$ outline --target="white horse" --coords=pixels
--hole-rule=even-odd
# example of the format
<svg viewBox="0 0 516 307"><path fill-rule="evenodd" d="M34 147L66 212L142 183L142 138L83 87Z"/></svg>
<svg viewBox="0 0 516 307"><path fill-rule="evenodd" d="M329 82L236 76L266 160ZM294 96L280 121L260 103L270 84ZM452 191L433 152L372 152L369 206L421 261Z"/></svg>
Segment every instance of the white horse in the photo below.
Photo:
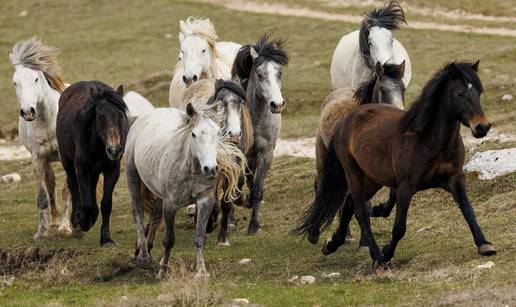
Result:
<svg viewBox="0 0 516 307"><path fill-rule="evenodd" d="M242 45L232 42L217 42L218 37L213 24L207 19L197 19L189 16L185 21L181 20L180 25L179 41L180 45L179 60L176 66L170 88L169 95L169 105L175 107L180 106L186 88L198 80L211 78L228 80L231 79L231 69L237 53Z"/></svg>
<svg viewBox="0 0 516 307"><path fill-rule="evenodd" d="M145 233L144 224L145 196L143 191L148 190L162 201L162 207L165 224L164 254L161 260L158 278L162 279L168 274L170 253L175 241L174 228L175 217L177 210L195 201L197 205L197 222L194 243L197 250L196 277L207 277L203 254L206 237L206 227L216 199L216 188L219 172L228 179L229 195L235 198L238 193L238 176L243 170L243 166L235 161L246 159L237 147L220 136L221 113L218 109L218 104L209 105L204 103L195 104L189 103L185 111L175 108L162 108L147 112L136 120L131 127L127 139L125 154L128 187L132 202L133 214L138 235L137 248L137 261L146 263L150 258L148 240Z"/></svg>
<svg viewBox="0 0 516 307"><path fill-rule="evenodd" d="M136 120L140 116L149 111L154 109L154 107L151 102L150 102L144 97L140 94L134 91L129 91L122 97L127 106L128 111L127 113L128 119L130 124Z"/></svg>
<svg viewBox="0 0 516 307"><path fill-rule="evenodd" d="M379 61L382 65L387 63L394 64L400 64L405 60L405 73L402 80L406 88L409 86L411 79L411 63L407 52L400 42L393 38L392 31L398 29L401 24L405 22L405 18L403 10L397 1L392 1L384 7L378 10L374 9L366 15L361 24L361 29L350 33L342 37L334 52L330 70L333 89L348 88L356 89L362 82L372 79L374 67Z"/></svg>
<svg viewBox="0 0 516 307"><path fill-rule="evenodd" d="M52 221L50 226L55 227L59 226L58 231L67 234L71 233L68 215L68 195L65 183L63 187L63 213L61 217L57 210L55 195L55 177L50 163L59 161L58 149L55 130L58 107L58 101L65 85L61 77L57 60L58 49L53 47L43 45L39 39L33 38L16 43L10 53L9 58L15 70L12 79L20 105L19 132L20 139L31 155L38 186L37 203L39 210L39 227L33 239L38 240L48 235L47 208L50 203Z"/></svg>

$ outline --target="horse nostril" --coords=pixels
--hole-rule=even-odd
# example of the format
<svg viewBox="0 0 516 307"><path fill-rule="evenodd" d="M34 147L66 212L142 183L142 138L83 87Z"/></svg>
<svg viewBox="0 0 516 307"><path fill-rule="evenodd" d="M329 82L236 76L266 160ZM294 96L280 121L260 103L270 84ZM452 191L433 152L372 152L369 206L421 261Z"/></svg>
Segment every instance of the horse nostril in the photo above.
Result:
<svg viewBox="0 0 516 307"><path fill-rule="evenodd" d="M194 74L193 79L194 82L198 80L198 78L196 74L195 76Z"/></svg>
<svg viewBox="0 0 516 307"><path fill-rule="evenodd" d="M183 75L182 79L185 84L187 83L187 78Z"/></svg>
<svg viewBox="0 0 516 307"><path fill-rule="evenodd" d="M285 104L285 100L283 100L281 104L282 108Z"/></svg>
<svg viewBox="0 0 516 307"><path fill-rule="evenodd" d="M24 113L23 109L20 109L20 116L23 117L24 117Z"/></svg>
<svg viewBox="0 0 516 307"><path fill-rule="evenodd" d="M275 102L273 101L270 102L270 107L273 108L275 108Z"/></svg>
<svg viewBox="0 0 516 307"><path fill-rule="evenodd" d="M36 108L31 107L30 110L33 115L35 115L36 110L34 109Z"/></svg>
<svg viewBox="0 0 516 307"><path fill-rule="evenodd" d="M209 172L209 167L205 166L203 168L203 172L206 174L210 173Z"/></svg>

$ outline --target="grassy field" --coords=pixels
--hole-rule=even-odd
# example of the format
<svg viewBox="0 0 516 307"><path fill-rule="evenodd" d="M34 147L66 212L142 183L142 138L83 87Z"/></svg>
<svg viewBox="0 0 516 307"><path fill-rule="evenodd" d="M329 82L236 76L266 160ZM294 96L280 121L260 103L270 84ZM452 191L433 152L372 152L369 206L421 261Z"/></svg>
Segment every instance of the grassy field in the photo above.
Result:
<svg viewBox="0 0 516 307"><path fill-rule="evenodd" d="M0 174L16 171L23 177L20 184L0 184L0 250L16 256L32 245L41 248L40 253L58 253L45 264L29 263L27 255L14 257L21 265L0 265L0 305L213 305L226 304L235 298L247 298L253 303L273 306L306 305L419 305L476 304L512 305L516 301L515 264L516 173L488 181L480 181L473 175L468 175L470 196L485 234L498 249L498 255L489 259L478 256L467 226L451 197L441 191L427 191L416 196L410 209L407 234L401 242L388 272L379 275L372 271L370 257L357 249L356 244L345 246L329 257L321 256L320 247L287 235L312 194L314 163L311 159L277 158L266 182L265 203L262 212L264 232L254 237L245 236L249 211L237 207L238 230L230 234L231 248L215 247L215 235L210 235L206 250L207 267L212 276L208 283L195 282L189 268L195 259L192 224L181 214L178 219L176 245L173 251L171 280L164 282L155 281L157 266L150 269L135 268L132 262L133 246L136 239L124 175L117 186L112 217L112 235L118 246L104 249L98 246L99 226L95 226L82 241L54 236L43 242L33 243L32 238L37 226L36 194L31 165L27 162L0 162ZM17 126L18 104L10 81L12 69L6 57L14 42L35 35L62 49L61 58L65 79L69 82L98 79L113 85L129 84L134 88L145 88L153 103L163 106L167 104L167 74L176 63L178 20L190 15L211 17L222 39L246 43L255 41L266 31L286 39L293 61L285 71L283 84L287 105L281 137L306 137L314 134L320 104L330 90L329 71L331 56L340 37L358 25L303 18L293 18L233 12L214 6L183 1L26 1L6 0L1 3L0 30L0 54L6 55L4 61L0 61L0 94L0 129L7 133ZM516 133L515 103L500 100L503 94L516 95L516 39L505 37L428 31L402 30L395 35L407 47L413 64L413 81L407 93L407 105L435 70L451 59L481 60L480 72L486 91L483 101L484 109L496 128L509 133ZM391 217L373 221L373 230L379 244L388 242L393 221ZM301 286L287 281L292 275L308 275L318 278L314 285ZM486 142L478 148L483 150L516 145ZM488 270L479 270L476 266L490 260L496 265ZM160 234L153 255L156 261L161 254ZM333 272L340 272L342 277L332 280L321 276ZM64 179L63 169L56 165L59 185ZM253 258L252 264L241 265L237 262L243 258ZM9 287L5 281L14 275L14 282ZM358 226L353 221L352 232L358 234ZM387 197L384 190L374 201ZM28 12L26 18L18 15L24 9ZM451 7L460 1L448 1Z"/></svg>

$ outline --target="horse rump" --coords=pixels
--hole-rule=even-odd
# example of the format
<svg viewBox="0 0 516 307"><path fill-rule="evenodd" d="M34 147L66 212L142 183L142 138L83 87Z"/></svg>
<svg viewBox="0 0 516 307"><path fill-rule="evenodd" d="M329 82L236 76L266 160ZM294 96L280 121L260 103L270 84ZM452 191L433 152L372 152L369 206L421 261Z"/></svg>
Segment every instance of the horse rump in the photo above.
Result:
<svg viewBox="0 0 516 307"><path fill-rule="evenodd" d="M318 175L316 189L316 195L311 203L299 219L296 227L291 233L295 235L307 236L310 243L315 244L317 243L321 232L330 226L337 212L343 204L347 191L347 183L344 171L337 156L332 142L328 145L328 150L322 162L322 170Z"/></svg>

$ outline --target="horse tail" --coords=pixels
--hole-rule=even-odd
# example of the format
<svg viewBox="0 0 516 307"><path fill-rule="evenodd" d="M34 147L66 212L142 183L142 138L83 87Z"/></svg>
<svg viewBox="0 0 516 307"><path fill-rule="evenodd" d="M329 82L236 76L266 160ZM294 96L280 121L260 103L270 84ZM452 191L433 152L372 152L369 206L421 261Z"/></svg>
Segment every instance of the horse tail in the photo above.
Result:
<svg viewBox="0 0 516 307"><path fill-rule="evenodd" d="M298 225L291 233L295 235L306 235L309 241L313 244L317 243L321 232L330 226L337 212L343 204L347 191L347 183L344 170L337 156L332 142L331 142L321 164L321 170L318 175L319 177L316 186L316 194L312 202L298 220Z"/></svg>

